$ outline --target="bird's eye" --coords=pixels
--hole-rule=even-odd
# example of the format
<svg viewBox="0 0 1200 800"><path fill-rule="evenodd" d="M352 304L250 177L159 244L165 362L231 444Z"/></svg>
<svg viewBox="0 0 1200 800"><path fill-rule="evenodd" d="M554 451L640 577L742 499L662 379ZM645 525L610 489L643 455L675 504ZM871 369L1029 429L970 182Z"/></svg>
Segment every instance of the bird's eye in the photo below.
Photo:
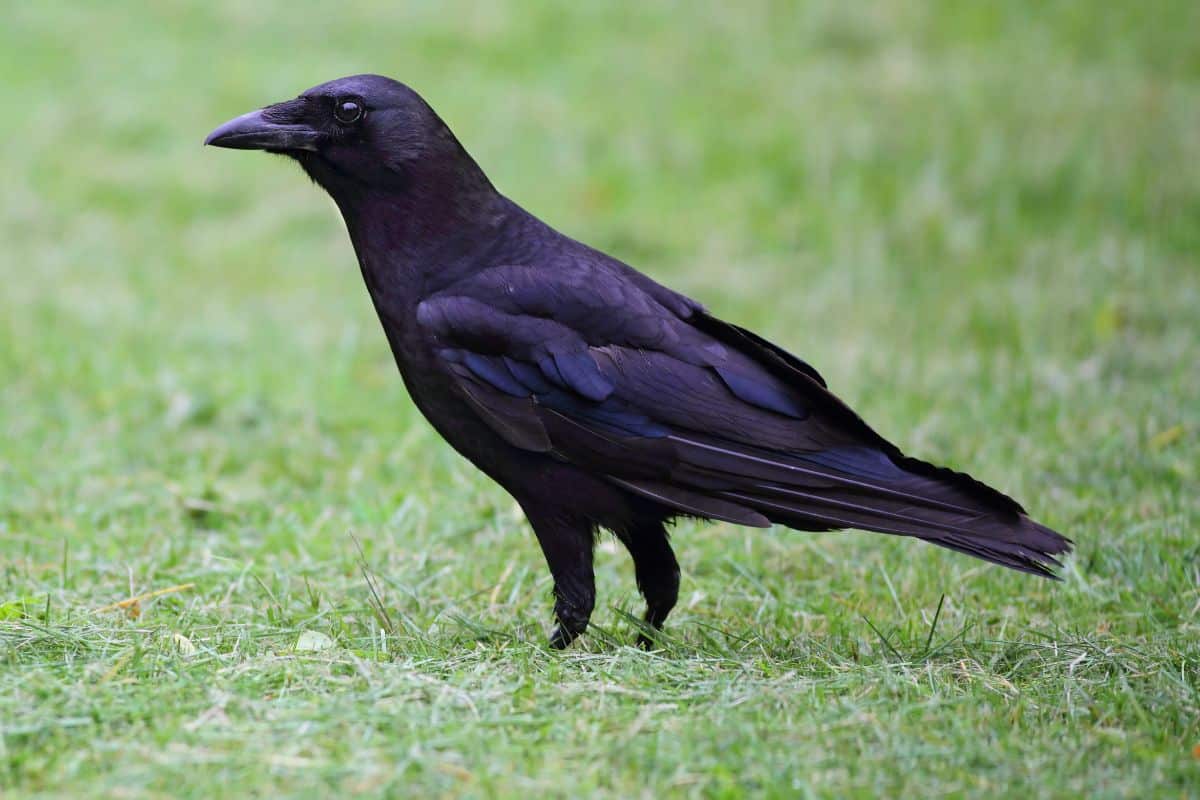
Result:
<svg viewBox="0 0 1200 800"><path fill-rule="evenodd" d="M338 122L345 124L352 124L359 121L363 115L363 107L362 102L354 98L341 98L336 101L334 111L334 115Z"/></svg>

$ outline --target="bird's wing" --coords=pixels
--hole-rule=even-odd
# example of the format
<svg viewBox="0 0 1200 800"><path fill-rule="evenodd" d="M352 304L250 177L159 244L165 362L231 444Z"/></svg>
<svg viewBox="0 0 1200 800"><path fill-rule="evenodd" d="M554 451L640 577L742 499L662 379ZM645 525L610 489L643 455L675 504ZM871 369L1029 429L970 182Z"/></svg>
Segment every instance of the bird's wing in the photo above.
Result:
<svg viewBox="0 0 1200 800"><path fill-rule="evenodd" d="M809 531L851 527L915 536L1018 569L1045 575L1067 540L1029 520L1015 501L967 476L905 457L827 390L820 376L807 364L754 334L711 317L697 306L675 305L616 273L570 269L557 273L514 266L489 269L422 302L417 320L432 341L444 367L476 412L509 443L519 448L552 454L683 513L762 527L774 521Z"/></svg>

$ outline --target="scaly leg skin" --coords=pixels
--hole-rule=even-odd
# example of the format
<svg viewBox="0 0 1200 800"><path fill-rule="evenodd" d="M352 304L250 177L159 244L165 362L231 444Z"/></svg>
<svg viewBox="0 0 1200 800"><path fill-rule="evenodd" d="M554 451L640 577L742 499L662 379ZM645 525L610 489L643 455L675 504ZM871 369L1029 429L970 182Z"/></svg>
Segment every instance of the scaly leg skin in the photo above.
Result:
<svg viewBox="0 0 1200 800"><path fill-rule="evenodd" d="M634 560L637 585L647 604L644 618L646 623L656 630L660 630L677 601L680 582L679 566L669 542L665 527L660 520L638 525L618 534L618 538L623 542ZM654 643L650 636L643 632L638 638L638 645L644 649L651 649Z"/></svg>
<svg viewBox="0 0 1200 800"><path fill-rule="evenodd" d="M551 637L550 646L556 649L564 649L586 630L595 604L595 588L593 566L593 529L590 523L583 519L550 511L530 505L523 508L533 527L554 580L555 614L558 624Z"/></svg>

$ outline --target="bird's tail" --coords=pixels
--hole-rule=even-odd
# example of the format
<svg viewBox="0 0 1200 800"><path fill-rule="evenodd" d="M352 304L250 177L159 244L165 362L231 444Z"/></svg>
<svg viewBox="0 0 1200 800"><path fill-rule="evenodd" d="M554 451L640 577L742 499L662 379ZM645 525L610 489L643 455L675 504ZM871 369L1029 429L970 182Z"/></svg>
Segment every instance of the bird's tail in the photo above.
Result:
<svg viewBox="0 0 1200 800"><path fill-rule="evenodd" d="M1062 566L1057 557L1071 551L1072 541L1023 514L983 508L953 507L942 503L875 495L850 490L834 491L823 489L819 495L791 488L764 484L753 494L742 491L722 493L723 497L754 509L773 522L804 530L853 528L914 537L1017 570L1054 578L1053 568Z"/></svg>
<svg viewBox="0 0 1200 800"><path fill-rule="evenodd" d="M825 530L853 528L914 537L1020 571L1050 577L1061 563L1058 557L1071 551L1072 541L1029 518L1016 501L962 473L870 447L850 447L808 454L755 451L743 445L731 448L724 443L673 437L684 453L689 474L675 475L695 487L705 482L708 496L772 522L803 530Z"/></svg>

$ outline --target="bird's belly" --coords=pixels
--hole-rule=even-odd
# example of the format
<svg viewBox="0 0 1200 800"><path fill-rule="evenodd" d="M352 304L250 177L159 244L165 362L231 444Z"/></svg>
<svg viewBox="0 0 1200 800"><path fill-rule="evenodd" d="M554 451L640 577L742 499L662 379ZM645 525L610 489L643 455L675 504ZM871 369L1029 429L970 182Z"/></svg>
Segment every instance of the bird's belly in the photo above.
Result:
<svg viewBox="0 0 1200 800"><path fill-rule="evenodd" d="M583 516L595 524L613 529L623 529L630 526L633 512L629 495L601 476L543 453L524 450L513 446L496 433L459 394L450 377L441 368L431 344L412 323L412 315L381 315L381 321L406 388L418 410L450 446L523 504L531 500L544 506L549 503L559 506L566 513ZM553 497L547 497L547 487L553 487Z"/></svg>
<svg viewBox="0 0 1200 800"><path fill-rule="evenodd" d="M435 363L436 356L421 342L393 342L396 363L409 394L417 408L442 438L446 440L457 452L510 491L515 491L524 474L536 469L539 461L554 461L539 453L532 453L513 447L484 422L458 393L449 377Z"/></svg>

